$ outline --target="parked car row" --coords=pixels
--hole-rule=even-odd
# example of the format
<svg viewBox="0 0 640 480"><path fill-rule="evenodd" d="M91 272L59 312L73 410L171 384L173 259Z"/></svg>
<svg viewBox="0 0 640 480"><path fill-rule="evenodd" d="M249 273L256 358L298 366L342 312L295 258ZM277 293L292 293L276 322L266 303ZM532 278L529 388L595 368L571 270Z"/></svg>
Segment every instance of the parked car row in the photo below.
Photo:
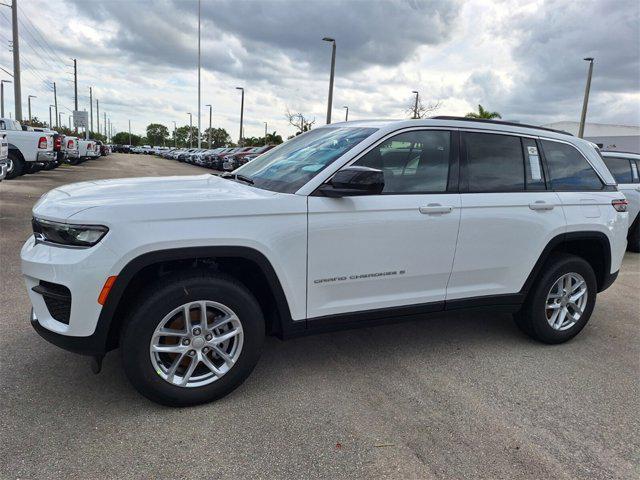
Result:
<svg viewBox="0 0 640 480"><path fill-rule="evenodd" d="M14 119L0 118L0 178L12 179L27 173L35 173L40 170L52 170L64 163L75 165L89 159L107 155L111 152L110 147L99 141L64 135L48 128L39 128L24 126Z"/></svg>
<svg viewBox="0 0 640 480"><path fill-rule="evenodd" d="M274 145L267 145L256 147L220 147L212 149L192 148L159 148L149 152L162 157L217 170L231 171L245 164L274 147Z"/></svg>

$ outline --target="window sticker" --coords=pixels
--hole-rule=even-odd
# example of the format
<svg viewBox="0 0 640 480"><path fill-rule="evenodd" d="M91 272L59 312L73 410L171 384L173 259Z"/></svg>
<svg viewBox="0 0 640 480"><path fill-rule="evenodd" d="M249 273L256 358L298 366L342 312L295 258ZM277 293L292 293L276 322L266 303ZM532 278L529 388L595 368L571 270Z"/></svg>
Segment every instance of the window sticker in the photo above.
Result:
<svg viewBox="0 0 640 480"><path fill-rule="evenodd" d="M638 168L636 162L631 162L632 170L633 177L634 181L638 181L639 177Z"/></svg>
<svg viewBox="0 0 640 480"><path fill-rule="evenodd" d="M529 146L527 147L528 151L528 154L534 156L538 156L537 146Z"/></svg>
<svg viewBox="0 0 640 480"><path fill-rule="evenodd" d="M542 177L539 158L536 147L528 147L529 154L528 159L529 157L530 168L532 180L537 181L541 181ZM537 154L531 154L532 149Z"/></svg>

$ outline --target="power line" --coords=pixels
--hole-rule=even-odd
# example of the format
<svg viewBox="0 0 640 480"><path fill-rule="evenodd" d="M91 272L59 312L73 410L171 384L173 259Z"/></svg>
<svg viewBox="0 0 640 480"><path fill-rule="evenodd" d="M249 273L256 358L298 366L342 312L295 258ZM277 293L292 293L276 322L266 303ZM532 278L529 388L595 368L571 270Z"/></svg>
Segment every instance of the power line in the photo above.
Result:
<svg viewBox="0 0 640 480"><path fill-rule="evenodd" d="M20 6L18 6L18 10L22 12L22 17L31 25L33 29L40 37L44 43L49 49L52 54L57 57L58 61L60 61L64 65L64 61L51 46L42 33L38 27L30 20L28 16L24 14L24 12Z"/></svg>

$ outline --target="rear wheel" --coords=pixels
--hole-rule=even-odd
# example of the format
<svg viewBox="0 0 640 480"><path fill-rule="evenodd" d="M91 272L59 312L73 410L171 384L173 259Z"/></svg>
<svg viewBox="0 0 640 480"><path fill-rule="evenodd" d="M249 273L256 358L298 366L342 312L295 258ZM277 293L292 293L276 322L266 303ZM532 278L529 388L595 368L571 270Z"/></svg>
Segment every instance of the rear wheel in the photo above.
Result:
<svg viewBox="0 0 640 480"><path fill-rule="evenodd" d="M628 236L628 250L633 252L640 253L640 215L638 215L633 223L630 228Z"/></svg>
<svg viewBox="0 0 640 480"><path fill-rule="evenodd" d="M24 174L25 163L20 154L11 150L8 155L7 162L7 179L15 178Z"/></svg>
<svg viewBox="0 0 640 480"><path fill-rule="evenodd" d="M559 254L553 256L545 265L538 280L532 289L521 311L515 315L515 321L519 328L528 335L541 342L553 344L565 342L569 340L579 333L589 320L595 304L597 285L595 274L588 262L577 256L566 254Z"/></svg>
<svg viewBox="0 0 640 480"><path fill-rule="evenodd" d="M265 333L264 320L258 302L244 286L231 277L219 274L213 277L206 272L175 274L144 293L122 332L120 346L125 373L135 388L149 399L168 406L186 406L209 402L227 394L241 384L252 371L260 356Z"/></svg>

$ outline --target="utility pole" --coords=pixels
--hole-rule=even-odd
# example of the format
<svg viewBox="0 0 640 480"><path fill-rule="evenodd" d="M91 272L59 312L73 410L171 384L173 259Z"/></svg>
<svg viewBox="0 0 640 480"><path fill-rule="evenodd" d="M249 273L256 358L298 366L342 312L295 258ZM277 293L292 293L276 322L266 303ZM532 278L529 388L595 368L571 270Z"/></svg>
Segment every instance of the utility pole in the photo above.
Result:
<svg viewBox="0 0 640 480"><path fill-rule="evenodd" d="M174 148L177 148L177 140L176 136L177 126L175 121L173 121L174 127L173 135L174 137Z"/></svg>
<svg viewBox="0 0 640 480"><path fill-rule="evenodd" d="M107 127L106 112L104 112L104 123L103 121L104 126L105 138L107 135Z"/></svg>
<svg viewBox="0 0 640 480"><path fill-rule="evenodd" d="M49 128L52 129L53 129L52 116L52 108L55 106L50 104L49 107Z"/></svg>
<svg viewBox="0 0 640 480"><path fill-rule="evenodd" d="M61 111L57 116L56 120L56 124L60 127L64 128L63 116L62 118L63 113Z"/></svg>
<svg viewBox="0 0 640 480"><path fill-rule="evenodd" d="M212 125L212 105L208 104L209 105L205 105L205 106L209 107L209 125L208 142L209 148L210 150L212 145L211 142L211 137L212 131L211 133Z"/></svg>
<svg viewBox="0 0 640 480"><path fill-rule="evenodd" d="M264 122L265 128L265 134L264 139L265 137L265 146L267 143L268 125L267 122Z"/></svg>
<svg viewBox="0 0 640 480"><path fill-rule="evenodd" d="M57 96L56 84L57 83L53 82L54 94L54 103L56 118L56 128L60 127L59 126L58 119L59 118L58 115Z"/></svg>
<svg viewBox="0 0 640 480"><path fill-rule="evenodd" d="M329 124L331 123L331 115L333 94L333 90L335 69L336 45L335 39L328 37L324 37L322 41L332 42L332 49L331 66L330 77L328 98L327 113L326 123Z"/></svg>
<svg viewBox="0 0 640 480"><path fill-rule="evenodd" d="M78 112L78 104L77 83L77 60L73 58L74 70L74 110ZM76 135L78 132L77 126L76 125L75 129Z"/></svg>
<svg viewBox="0 0 640 480"><path fill-rule="evenodd" d="M585 89L584 97L580 123L578 135L579 138L583 138L584 134L588 102L590 92L590 88L592 76L594 57L587 57L582 60L588 61L589 65L587 81Z"/></svg>
<svg viewBox="0 0 640 480"><path fill-rule="evenodd" d="M97 124L96 129L99 134L100 134L99 115L99 101L100 100L96 99L96 122Z"/></svg>
<svg viewBox="0 0 640 480"><path fill-rule="evenodd" d="M4 108L4 83L11 83L11 81L5 80L0 80L0 118L4 118L5 113Z"/></svg>
<svg viewBox="0 0 640 480"><path fill-rule="evenodd" d="M192 128L192 115L193 114L189 113L188 114L190 118L189 129L189 144L190 148L193 148Z"/></svg>
<svg viewBox="0 0 640 480"><path fill-rule="evenodd" d="M129 143L130 147L132 145L131 132L131 121L129 120Z"/></svg>
<svg viewBox="0 0 640 480"><path fill-rule="evenodd" d="M31 110L31 98L37 98L37 96L31 95L29 95L28 98L28 112L29 122L30 124L32 119Z"/></svg>
<svg viewBox="0 0 640 480"><path fill-rule="evenodd" d="M415 95L414 113L413 118L416 119L418 118L418 108L419 96L419 92L417 91L412 91Z"/></svg>
<svg viewBox="0 0 640 480"><path fill-rule="evenodd" d="M12 10L12 47L13 51L14 99L15 119L22 122L21 88L21 80L20 65L19 46L18 23L18 7L17 0L13 0L11 8Z"/></svg>
<svg viewBox="0 0 640 480"><path fill-rule="evenodd" d="M345 110L345 122L349 121L348 120L349 108L348 106L343 106L343 107Z"/></svg>
<svg viewBox="0 0 640 480"><path fill-rule="evenodd" d="M90 99L90 132L93 132L93 108L92 91L92 87L89 87Z"/></svg>
<svg viewBox="0 0 640 480"><path fill-rule="evenodd" d="M197 143L199 148L201 148L201 0L198 0L198 139Z"/></svg>
<svg viewBox="0 0 640 480"><path fill-rule="evenodd" d="M241 91L241 103L240 124L240 130L239 141L238 145L242 147L243 141L243 122L244 100L244 96L245 92L243 87L236 87L236 89Z"/></svg>
<svg viewBox="0 0 640 480"><path fill-rule="evenodd" d="M69 126L70 131L72 127L72 117L70 114L68 118Z"/></svg>

